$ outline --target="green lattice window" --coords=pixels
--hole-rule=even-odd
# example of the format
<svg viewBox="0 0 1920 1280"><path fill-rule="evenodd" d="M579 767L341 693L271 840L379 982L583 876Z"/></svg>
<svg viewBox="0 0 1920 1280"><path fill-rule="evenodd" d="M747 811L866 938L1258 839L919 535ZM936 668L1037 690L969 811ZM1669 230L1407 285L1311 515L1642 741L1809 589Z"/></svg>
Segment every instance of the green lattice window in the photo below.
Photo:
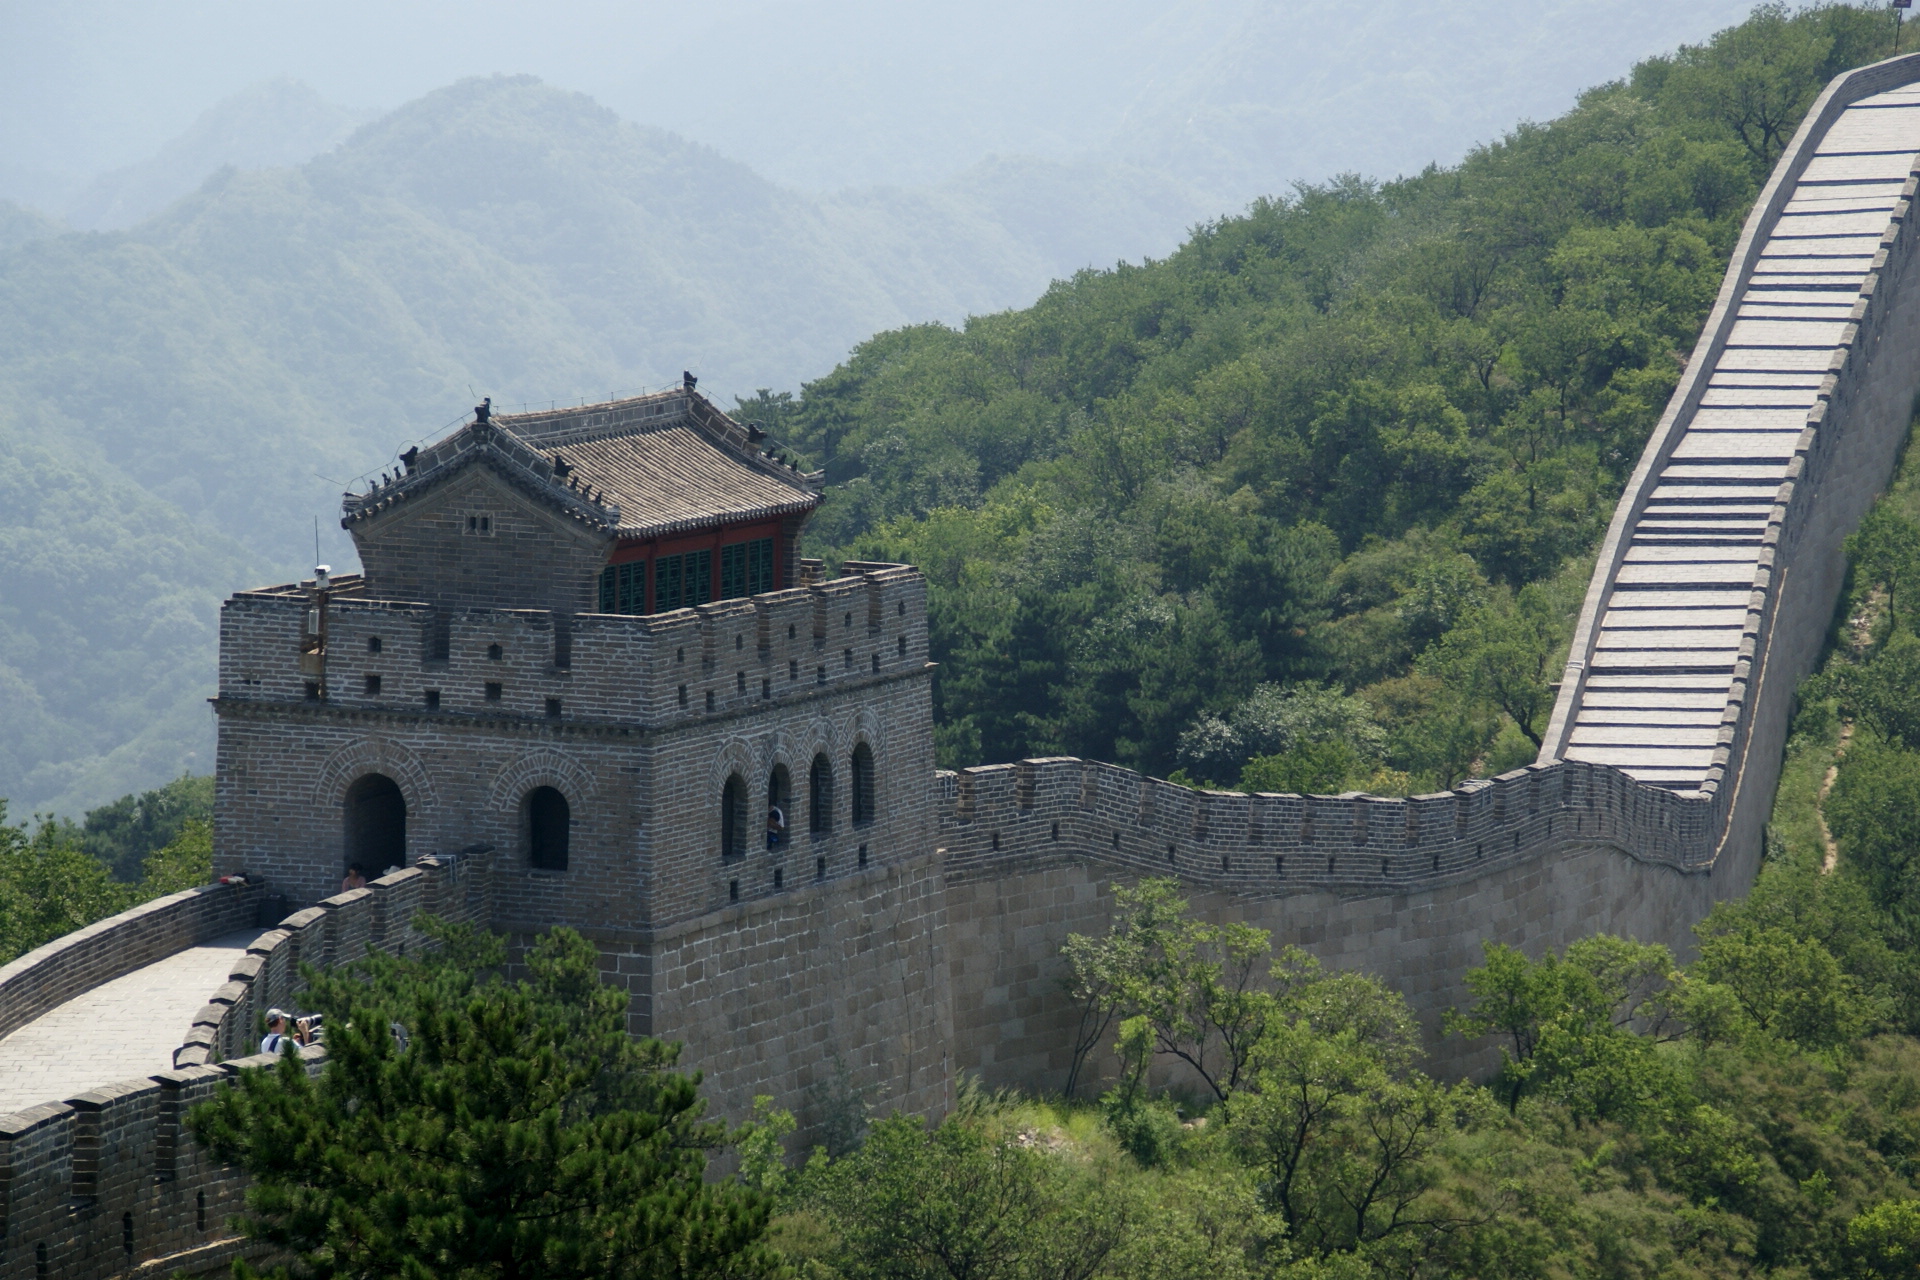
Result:
<svg viewBox="0 0 1920 1280"><path fill-rule="evenodd" d="M676 555L658 557L655 562L655 612L664 612L708 602L711 597L712 552L708 549Z"/></svg>
<svg viewBox="0 0 1920 1280"><path fill-rule="evenodd" d="M766 538L721 547L721 598L725 599L764 593L774 589L773 561L773 539Z"/></svg>
<svg viewBox="0 0 1920 1280"><path fill-rule="evenodd" d="M747 559L748 594L761 594L775 589L773 539L766 538L747 543L748 554Z"/></svg>
<svg viewBox="0 0 1920 1280"><path fill-rule="evenodd" d="M720 595L722 599L738 598L747 594L746 554L747 544L736 544L721 547L721 574Z"/></svg>
<svg viewBox="0 0 1920 1280"><path fill-rule="evenodd" d="M609 566L602 571L599 584L599 611L603 613L640 614L645 612L645 597L647 565L645 561L633 561L617 565Z"/></svg>

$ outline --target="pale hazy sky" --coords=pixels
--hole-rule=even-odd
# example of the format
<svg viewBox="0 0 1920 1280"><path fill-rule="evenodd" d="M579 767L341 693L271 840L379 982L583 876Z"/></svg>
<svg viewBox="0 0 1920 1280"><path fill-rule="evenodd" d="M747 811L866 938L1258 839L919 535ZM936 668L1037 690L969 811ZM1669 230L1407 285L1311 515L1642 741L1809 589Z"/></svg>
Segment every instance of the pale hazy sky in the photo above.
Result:
<svg viewBox="0 0 1920 1280"><path fill-rule="evenodd" d="M1198 123L1233 119L1247 101L1272 110L1299 137L1277 164L1316 177L1332 165L1381 171L1449 159L1521 118L1556 115L1581 87L1621 74L1635 58L1705 36L1745 14L1748 0L1456 0L1440 5L1360 5L1347 0L987 0L910 4L872 0L624 0L301 0L10 0L0 6L0 169L83 177L146 157L221 98L268 77L294 76L351 108L387 108L466 75L521 71L591 94L630 119L690 134L785 182L815 188L939 179L991 152L1063 156L1126 145L1119 123L1156 110Z"/></svg>

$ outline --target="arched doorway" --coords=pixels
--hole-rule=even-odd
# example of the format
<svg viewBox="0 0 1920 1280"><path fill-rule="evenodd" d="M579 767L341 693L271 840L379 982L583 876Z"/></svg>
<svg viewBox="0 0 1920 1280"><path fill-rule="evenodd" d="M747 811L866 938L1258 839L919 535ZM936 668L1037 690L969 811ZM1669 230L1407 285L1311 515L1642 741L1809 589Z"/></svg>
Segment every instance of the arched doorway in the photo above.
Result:
<svg viewBox="0 0 1920 1280"><path fill-rule="evenodd" d="M562 793L552 786L539 786L529 793L525 805L525 819L528 843L529 865L535 869L563 871L568 867L570 836L570 805Z"/></svg>
<svg viewBox="0 0 1920 1280"><path fill-rule="evenodd" d="M358 778L347 790L344 807L346 864L359 866L368 878L378 877L390 867L404 866L406 862L406 802L397 784L384 774L372 773Z"/></svg>

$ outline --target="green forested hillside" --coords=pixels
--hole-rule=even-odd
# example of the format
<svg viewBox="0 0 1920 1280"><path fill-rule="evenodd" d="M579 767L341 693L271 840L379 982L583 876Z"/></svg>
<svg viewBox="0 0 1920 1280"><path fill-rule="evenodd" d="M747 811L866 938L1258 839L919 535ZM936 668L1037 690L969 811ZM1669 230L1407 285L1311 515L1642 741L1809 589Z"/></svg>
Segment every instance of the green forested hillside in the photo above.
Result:
<svg viewBox="0 0 1920 1280"><path fill-rule="evenodd" d="M1552 123L1523 126L1453 167L1386 184L1349 177L1299 190L1206 226L1168 260L1076 275L1025 310L880 334L796 397L764 393L742 407L824 463L832 484L813 536L831 552L912 560L930 573L942 760L952 765L1066 751L1231 784L1254 759L1260 785L1430 787L1532 758L1591 548L1693 345L1750 202L1806 106L1834 73L1886 54L1891 29L1880 12L1836 5L1797 14L1769 7L1705 45L1644 63Z"/></svg>
<svg viewBox="0 0 1920 1280"><path fill-rule="evenodd" d="M1588 548L1691 343L1746 206L1794 119L1829 74L1885 52L1884 14L1837 6L1793 17L1772 9L1707 47L1647 63L1558 121L1523 127L1460 164L1385 185L1343 177L1204 226L1170 259L1074 275L1026 310L885 331L796 395L750 398L746 410L823 461L835 483L815 544L916 560L934 576L942 755L950 764L1060 749L1227 784L1425 786L1527 759ZM311 558L352 563L333 518L342 485L490 393L498 404L607 396L695 371L723 391L755 369L771 387L823 366L878 324L977 308L1060 265L1069 248L1043 210L1076 200L1094 227L1165 215L1179 195L1113 168L993 161L938 189L803 198L695 146L523 77L458 83L368 125L340 148L298 169L221 173L163 215L122 234L61 234L20 211L0 211L0 438L17 498L0 505L0 720L23 727L0 746L0 795L70 813L205 764L216 601L240 583L293 576Z"/></svg>
<svg viewBox="0 0 1920 1280"><path fill-rule="evenodd" d="M1180 208L1178 191L1110 168L991 164L940 188L812 198L781 189L701 146L624 122L586 98L521 76L458 83L365 126L348 143L299 168L219 172L168 211L121 234L73 234L12 205L0 206L0 719L0 797L70 813L209 763L214 609L228 591L294 576L314 557L344 565L354 557L337 524L339 491L420 436L435 434L484 393L500 404L588 399L662 384L689 367L719 389L826 368L874 329L915 318L1005 305L1080 261L1035 208L1084 198L1102 207L1095 230L1123 239Z"/></svg>

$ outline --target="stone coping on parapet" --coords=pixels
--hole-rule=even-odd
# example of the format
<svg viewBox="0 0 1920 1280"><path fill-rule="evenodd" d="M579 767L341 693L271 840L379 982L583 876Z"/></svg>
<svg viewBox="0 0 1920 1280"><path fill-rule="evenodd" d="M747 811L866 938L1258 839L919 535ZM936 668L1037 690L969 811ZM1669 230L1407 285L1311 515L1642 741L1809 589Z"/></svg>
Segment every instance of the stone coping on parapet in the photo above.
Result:
<svg viewBox="0 0 1920 1280"><path fill-rule="evenodd" d="M216 1063L194 1064L126 1079L78 1093L69 1098L41 1103L10 1113L0 1113L0 1142L14 1142L52 1124L65 1122L78 1111L106 1109L159 1092L165 1088L210 1079L216 1082L232 1078L243 1070L275 1066L279 1058L272 1054L254 1054ZM325 1046L317 1044L300 1049L301 1058L315 1074L326 1064ZM4 1196L4 1181L0 1181L0 1199Z"/></svg>
<svg viewBox="0 0 1920 1280"><path fill-rule="evenodd" d="M990 875L1020 858L1074 856L1139 875L1169 875L1239 896L1269 897L1326 892L1347 897L1391 896L1468 880L1520 861L1575 847L1613 847L1636 860L1690 875L1710 875L1716 858L1714 809L1704 798L1640 784L1611 767L1574 761L1532 765L1492 779L1472 780L1451 791L1401 799L1354 792L1331 796L1201 791L1096 761L1053 757L937 774L941 829L949 876Z"/></svg>

